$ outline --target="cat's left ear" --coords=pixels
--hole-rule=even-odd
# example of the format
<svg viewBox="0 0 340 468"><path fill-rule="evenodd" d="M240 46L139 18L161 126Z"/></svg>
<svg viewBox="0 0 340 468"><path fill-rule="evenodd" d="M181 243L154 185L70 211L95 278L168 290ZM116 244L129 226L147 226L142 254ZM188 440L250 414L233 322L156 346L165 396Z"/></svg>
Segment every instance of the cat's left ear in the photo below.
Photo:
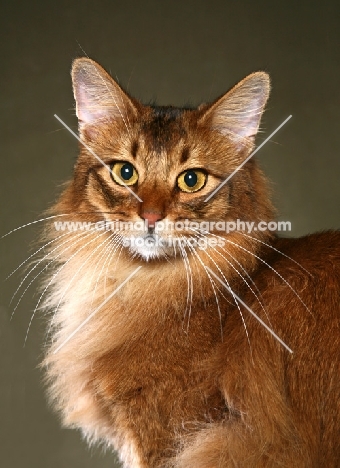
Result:
<svg viewBox="0 0 340 468"><path fill-rule="evenodd" d="M129 114L136 114L137 110L133 102L121 88L102 67L92 60L87 58L80 58L73 61L72 72L72 78L74 95L76 103L76 113L78 118L80 131L87 125L97 124L112 119L120 119L126 122Z"/></svg>
<svg viewBox="0 0 340 468"><path fill-rule="evenodd" d="M208 108L202 116L201 121L206 122L213 128L229 137L239 145L246 144L254 141L257 132L259 127L262 114L270 92L270 82L269 75L264 72L257 72L248 76L240 82Z"/></svg>

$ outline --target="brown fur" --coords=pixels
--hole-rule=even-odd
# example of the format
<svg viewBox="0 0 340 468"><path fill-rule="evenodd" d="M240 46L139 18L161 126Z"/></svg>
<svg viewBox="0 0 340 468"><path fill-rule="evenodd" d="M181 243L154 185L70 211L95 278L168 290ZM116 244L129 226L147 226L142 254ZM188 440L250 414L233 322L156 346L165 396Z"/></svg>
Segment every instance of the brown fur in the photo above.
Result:
<svg viewBox="0 0 340 468"><path fill-rule="evenodd" d="M59 239L54 229L48 229L49 239L55 239L53 255L59 271L47 281L51 291L46 307L56 311L53 320L53 339L45 360L52 401L62 414L65 425L81 428L90 441L103 441L117 450L125 466L133 468L334 467L340 466L339 303L340 263L339 233L331 232L295 239L278 239L268 231L212 233L210 237L222 236L226 246L186 252L188 257L170 254L148 261L119 245L114 253L107 232L74 233ZM271 221L274 213L263 176L253 158L207 203L203 201L214 188L240 165L252 149L261 114L269 93L268 76L262 72L251 75L214 103L195 110L144 106L130 97L95 63L86 59L78 59L73 66L73 80L81 138L107 165L115 161L129 161L138 169L139 181L133 188L143 203L111 179L109 172L82 145L72 180L53 210L63 220L91 221L112 220L137 221L154 212L169 220L230 220ZM238 308L232 295L209 276L205 267L209 267L235 291L293 350L292 355L266 331L242 306ZM204 168L208 174L206 186L197 193L184 193L175 188L177 176L187 168ZM63 346L55 352L70 334L141 264L142 269ZM186 231L181 234L188 239L194 233ZM188 278L188 264L191 269L192 287ZM120 240L129 233L119 232Z"/></svg>

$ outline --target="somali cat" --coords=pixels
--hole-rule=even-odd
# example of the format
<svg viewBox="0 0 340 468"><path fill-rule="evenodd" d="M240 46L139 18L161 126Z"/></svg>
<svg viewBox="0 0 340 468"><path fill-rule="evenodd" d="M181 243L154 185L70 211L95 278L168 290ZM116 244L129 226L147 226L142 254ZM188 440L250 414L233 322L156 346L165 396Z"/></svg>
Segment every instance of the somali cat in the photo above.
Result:
<svg viewBox="0 0 340 468"><path fill-rule="evenodd" d="M250 75L213 103L196 109L147 106L130 97L96 62L82 58L74 61L72 76L81 143L79 156L74 169L74 176L52 211L53 222L86 222L89 230L59 232L52 226L46 227L49 255L56 267L47 279L46 288L50 293L44 306L53 312L51 323L52 337L45 360L51 399L66 426L80 428L89 442L102 442L117 451L125 468L340 467L340 394L339 365L340 235L334 231L295 239L281 239L268 229L220 231L217 222L270 222L275 215L266 186L266 180L253 157L243 164L254 147L254 140L269 93L269 76L261 71ZM212 222L210 231L200 226L205 222ZM227 183L219 185L232 174Z"/></svg>

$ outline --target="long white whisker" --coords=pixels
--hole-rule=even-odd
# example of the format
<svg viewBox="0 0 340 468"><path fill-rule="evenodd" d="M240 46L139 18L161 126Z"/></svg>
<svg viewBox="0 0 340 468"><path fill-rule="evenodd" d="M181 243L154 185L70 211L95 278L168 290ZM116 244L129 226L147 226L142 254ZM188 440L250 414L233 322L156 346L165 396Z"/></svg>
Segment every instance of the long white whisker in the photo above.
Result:
<svg viewBox="0 0 340 468"><path fill-rule="evenodd" d="M191 243L187 243L187 245L190 251L195 255L202 266L207 275L213 290L218 311L218 314L220 322L221 335L221 339L223 342L223 335L222 316L220 306L216 292L215 286L215 282L213 281L209 272L206 266L196 251L190 244Z"/></svg>
<svg viewBox="0 0 340 468"><path fill-rule="evenodd" d="M188 322L187 331L188 331L191 313L193 290L192 275L189 260L186 252L184 247L181 242L181 239L179 239L179 246L182 256L185 267L187 283L187 298L186 307L184 315L185 318L188 309L189 307L188 316Z"/></svg>
<svg viewBox="0 0 340 468"><path fill-rule="evenodd" d="M116 243L112 249L108 257L109 259L106 269L105 277L104 282L104 296L106 296L106 288L108 273L109 267L110 267L113 256L118 249L121 249L119 250L118 259L123 248L122 243L121 237L119 236ZM115 266L116 268L117 264L117 262Z"/></svg>
<svg viewBox="0 0 340 468"><path fill-rule="evenodd" d="M277 249L271 245L255 237L249 235L242 232L242 234L246 237L250 238L264 245L280 254L293 262L297 265L303 270L310 276L313 277L313 275L298 262L296 260Z"/></svg>
<svg viewBox="0 0 340 468"><path fill-rule="evenodd" d="M268 263L260 257L254 253L234 242L229 240L230 239L224 239L229 243L230 243L243 250L255 257L269 268L287 285L300 301L304 306L309 313L313 316L312 312L310 310L304 302L300 296L285 278L276 270Z"/></svg>
<svg viewBox="0 0 340 468"><path fill-rule="evenodd" d="M52 316L51 323L52 323L54 317L57 313L59 309L60 305L66 294L73 282L76 277L80 272L83 268L97 251L100 248L108 242L110 241L110 237L108 237L96 247L81 265L77 270L70 280L69 280L67 285L63 292L53 313L53 318ZM106 232L104 232L99 235L98 235L88 243L85 246L92 242L96 240L100 237L106 234ZM83 247L77 251L66 263L68 263L70 259L71 259L82 250Z"/></svg>
<svg viewBox="0 0 340 468"><path fill-rule="evenodd" d="M199 282L200 290L201 294L200 295L206 307L206 299L205 295L203 291L202 284L201 275L200 277L199 270L201 265L199 264L198 263L195 255L191 255L191 257L194 263L197 273L196 278L197 278ZM180 237L185 237L183 236L182 236ZM190 248L189 250L191 251Z"/></svg>
<svg viewBox="0 0 340 468"><path fill-rule="evenodd" d="M275 273L293 292L304 306L309 313L313 316L312 312L310 310L304 302L299 295L284 277L277 272L274 268L257 255L249 250L232 241L231 241L225 237L220 236L210 233L210 235L214 236L234 245L239 248L245 251L253 256L263 263ZM226 250L224 251L228 253Z"/></svg>
<svg viewBox="0 0 340 468"><path fill-rule="evenodd" d="M234 261L242 270L249 280L254 286L258 294L258 295L262 297L262 295L256 284L253 280L249 274L239 261L227 250L222 248L223 251ZM211 233L209 233L209 236L212 236L220 239L224 241L225 241L225 238L221 236ZM205 233L203 231L194 229L195 232L200 232L201 236ZM260 303L262 304L261 300ZM224 255L223 258L225 258Z"/></svg>
<svg viewBox="0 0 340 468"><path fill-rule="evenodd" d="M240 277L252 293L257 300L265 314L271 326L270 319L264 306L262 302L259 297L244 277L230 261L216 248L212 246L210 247L227 262L230 266ZM261 294L257 287L255 283L240 262L236 260L234 256L230 254L227 250L221 247L223 251L227 253L239 266L255 287L260 295ZM202 232L199 232L200 236L209 239L209 237ZM219 238L224 239L221 236L214 236ZM192 230L196 232L196 229L190 228Z"/></svg>
<svg viewBox="0 0 340 468"><path fill-rule="evenodd" d="M53 312L52 318L50 319L50 323L49 327L47 331L47 336L49 335L54 322L54 317L55 317L57 313L61 303L67 291L70 287L74 279L80 271L85 265L95 252L104 244L110 240L110 236L109 238L104 240L86 259L86 260L76 272L68 283L66 288L64 289L63 293L60 298L56 307ZM92 279L94 275L94 272L89 282L89 286L92 282ZM98 239L99 235L95 238Z"/></svg>
<svg viewBox="0 0 340 468"><path fill-rule="evenodd" d="M54 311L52 318L51 317L49 327L46 333L45 347L47 344L47 340L50 334L51 334L51 330L53 326L54 322L54 319L56 312ZM117 248L117 246L116 246L112 249L112 244L113 246L116 241L116 239L112 239L109 243L109 246L114 252ZM104 293L104 297L106 297L106 277L105 275ZM92 296L91 306L93 302L93 297ZM112 252L111 252L109 257L108 257L109 259L112 254ZM94 296L95 291L94 289L93 295L91 295ZM108 246L104 249L105 252ZM91 277L90 284L92 281L92 279ZM113 235L118 235L114 233L113 233ZM94 274L92 274L92 277L93 277Z"/></svg>
<svg viewBox="0 0 340 468"><path fill-rule="evenodd" d="M23 296L27 290L34 281L42 272L46 270L49 265L55 261L55 259L62 255L66 251L73 246L76 242L74 238L66 240L56 247L49 252L37 262L35 264L28 272L21 281L19 285L14 293L11 298L10 305L11 305L15 297L23 284L29 275L46 259L55 251L59 249L64 245L72 241L73 241L71 245L67 248L61 252L49 262L46 265L31 281L24 291L16 305L12 313L12 317L17 308ZM84 236L84 231L74 236L78 238Z"/></svg>
<svg viewBox="0 0 340 468"><path fill-rule="evenodd" d="M252 349L249 336L248 330L246 325L245 320L238 302L234 293L230 285L228 280L219 266L207 251L206 249L203 249L203 251L210 259L214 264L217 269L222 276L225 282L226 282L233 297L234 302L237 307L240 314L241 318L245 331L249 345L251 357L252 355Z"/></svg>
<svg viewBox="0 0 340 468"><path fill-rule="evenodd" d="M3 235L2 235L0 239L2 239L15 232L24 228L40 222L41 222L58 217L67 216L69 215L67 214L58 214L60 215L55 215L43 218L27 223L16 228L10 231Z"/></svg>
<svg viewBox="0 0 340 468"><path fill-rule="evenodd" d="M294 353L293 352L279 336L275 334L275 332L269 328L267 324L260 319L247 305L241 298L234 293L238 301L249 311L274 338L281 343L281 345L285 347L290 353ZM208 266L207 268L210 272L216 279L218 281L229 290L229 286L222 281Z"/></svg>
<svg viewBox="0 0 340 468"><path fill-rule="evenodd" d="M24 345L25 346L30 328L31 325L41 301L47 290L52 283L56 277L65 266L82 250L88 245L96 240L103 235L107 233L106 232L102 232L104 233L99 234L93 239L92 239L81 247L64 263L63 264L52 277L51 279L41 294L37 303L34 310L29 323L25 338Z"/></svg>
<svg viewBox="0 0 340 468"><path fill-rule="evenodd" d="M90 281L90 285L92 282L92 280L95 273L99 264L106 253L110 252L112 250L112 246L117 244L117 239L118 235L116 233L112 233L109 238L109 242L108 243L103 249L103 250L99 256L97 264L91 276ZM107 262L108 262L109 256L107 255L97 276L96 282L94 287L93 290L92 296L91 305L92 306L97 288L98 286L99 280L101 277L104 268Z"/></svg>
<svg viewBox="0 0 340 468"><path fill-rule="evenodd" d="M46 243L41 247L33 253L26 259L17 267L6 277L6 281L8 279L25 264L33 257L38 254L41 250L45 249L50 244L55 242L61 238L68 235L72 233L71 231L61 235L54 239Z"/></svg>

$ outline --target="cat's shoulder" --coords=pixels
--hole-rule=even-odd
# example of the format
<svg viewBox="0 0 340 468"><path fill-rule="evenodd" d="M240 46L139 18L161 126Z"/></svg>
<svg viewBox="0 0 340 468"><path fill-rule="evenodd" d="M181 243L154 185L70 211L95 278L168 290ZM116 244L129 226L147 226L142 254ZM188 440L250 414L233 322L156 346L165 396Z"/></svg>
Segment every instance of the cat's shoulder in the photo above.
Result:
<svg viewBox="0 0 340 468"><path fill-rule="evenodd" d="M264 276L268 279L271 277L281 281L281 276L291 283L303 279L303 281L310 284L312 282L321 287L334 282L338 284L340 289L340 231L333 230L320 232L297 238L276 238L271 245L270 253L267 248L267 256L259 272L262 277ZM266 263L271 266L269 269Z"/></svg>
<svg viewBox="0 0 340 468"><path fill-rule="evenodd" d="M273 247L284 254L282 258L288 259L287 256L292 257L297 261L307 262L311 266L316 266L327 265L329 261L339 265L340 259L340 230L331 230L329 231L324 231L297 238L277 238L273 244Z"/></svg>
<svg viewBox="0 0 340 468"><path fill-rule="evenodd" d="M301 326L303 317L306 324L309 320L315 323L319 323L321 319L328 320L327 326L338 326L340 318L339 312L340 294L340 231L325 231L298 238L276 238L271 245L262 251L261 264L253 277L255 283L264 299L266 308L271 311L273 321L275 314L277 324L280 323L284 329L287 324L285 320L286 315L281 312L289 308L289 316L292 321L298 320ZM257 311L258 305L251 296L251 292L247 291L246 299L250 301L253 308ZM330 318L334 322L329 322Z"/></svg>

